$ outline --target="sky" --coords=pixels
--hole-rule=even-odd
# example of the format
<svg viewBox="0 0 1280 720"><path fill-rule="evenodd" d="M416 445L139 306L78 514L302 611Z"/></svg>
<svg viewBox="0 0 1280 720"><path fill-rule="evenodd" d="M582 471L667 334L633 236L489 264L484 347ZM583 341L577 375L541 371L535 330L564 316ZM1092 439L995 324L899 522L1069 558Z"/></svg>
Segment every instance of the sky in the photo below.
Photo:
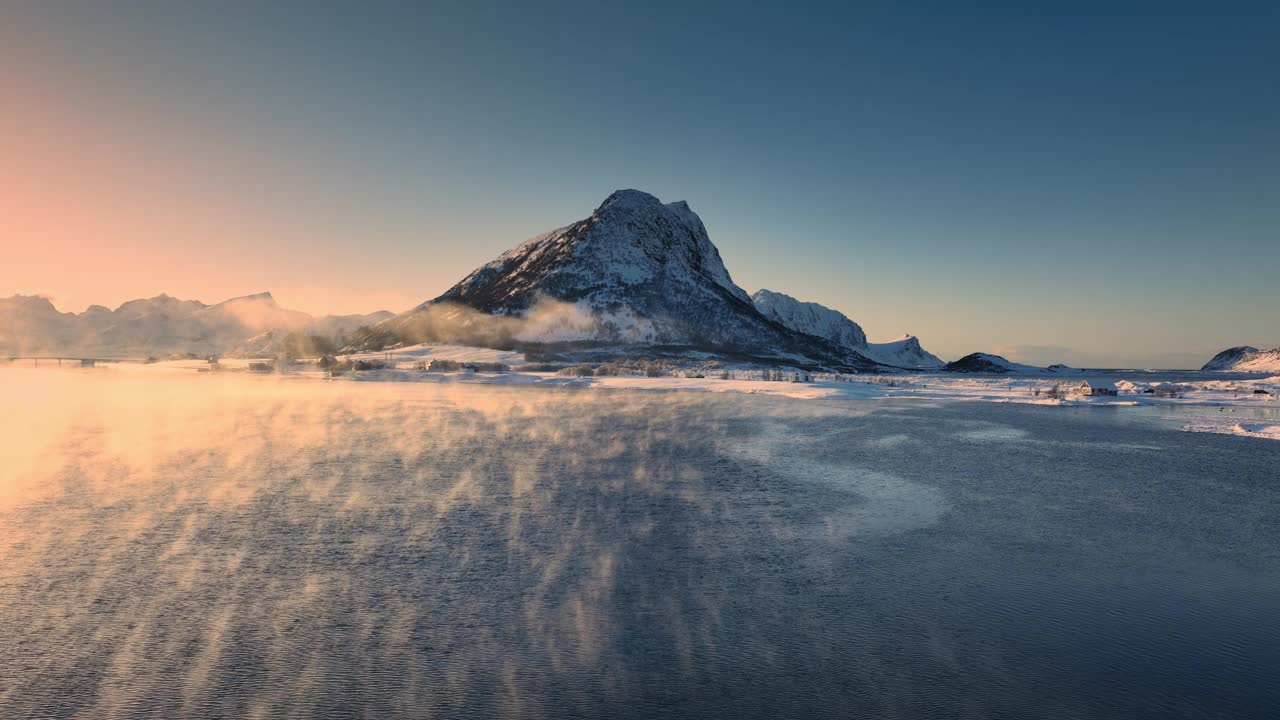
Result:
<svg viewBox="0 0 1280 720"><path fill-rule="evenodd" d="M887 3L267 3L75 2L9 0L0 10L0 293L44 294L65 311L163 293L210 302L269 289L282 305L315 313L402 310L439 294L479 265L528 237L587 216L615 188L639 188L668 201L686 199L703 220L736 282L750 292L764 287L837 308L861 324L874 342L910 333L944 359L982 350L1030 363L1139 367L1194 367L1233 344L1280 345L1280 3Z"/></svg>

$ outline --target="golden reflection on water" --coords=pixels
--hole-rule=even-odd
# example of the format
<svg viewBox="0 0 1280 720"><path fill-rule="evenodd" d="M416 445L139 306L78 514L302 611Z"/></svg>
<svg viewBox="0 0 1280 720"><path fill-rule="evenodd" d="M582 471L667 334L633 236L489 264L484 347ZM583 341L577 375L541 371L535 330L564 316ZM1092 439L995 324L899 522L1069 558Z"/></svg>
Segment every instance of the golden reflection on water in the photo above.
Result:
<svg viewBox="0 0 1280 720"><path fill-rule="evenodd" d="M391 684L387 692L421 706L427 697L467 698L485 677L507 712L546 713L528 704L529 667L556 676L589 676L608 666L594 686L602 698L635 692L616 641L639 622L661 628L662 653L691 674L699 656L716 655L727 593L697 568L728 562L740 551L707 531L708 523L738 523L753 535L782 543L807 537L836 542L861 532L890 532L930 523L944 507L937 494L905 481L804 460L813 438L795 438L770 413L836 414L818 405L755 403L746 436L730 427L744 421L729 399L666 394L316 381L271 377L128 370L10 370L0 372L0 389L9 400L2 433L7 469L0 491L0 518L8 517L0 557L13 581L0 588L0 603L43 631L28 662L95 668L101 689L85 707L95 717L129 717L143 702L159 702L177 715L198 717L234 677L233 666L252 658L267 679L246 696L245 714L268 716L309 693L324 697L341 676L344 653L306 648L339 637L370 654L359 673ZM774 469L790 478L868 490L848 507L817 507L800 532L784 504L747 502L708 489L718 458ZM675 541L670 567L640 569L650 580L635 596L636 548L663 548ZM382 577L387 568L421 562L421 577ZM449 648L451 660L421 667L431 648ZM176 671L172 693L155 687ZM50 646L68 657L48 657Z"/></svg>
<svg viewBox="0 0 1280 720"><path fill-rule="evenodd" d="M633 547L662 542L677 516L680 541L709 560L725 553L701 531L695 519L739 512L706 491L701 445L760 464L782 456L779 445L733 442L725 429L733 414L674 395L463 386L360 383L119 369L33 370L0 370L0 392L8 400L0 431L6 463L0 490L0 518L8 517L0 554L11 582L0 587L0 603L45 633L32 645L47 649L24 659L57 673L60 664L93 666L101 688L84 707L94 717L128 717L155 696L168 673L178 672L175 688L160 702L180 716L198 717L228 680L228 662L249 652L274 679L252 693L244 714L267 716L306 693L323 694L340 671L332 655L299 653L298 638L321 643L334 630L315 621L340 622L339 634L378 658L369 674L396 667L395 696L421 703L424 695L473 693L478 657L496 662L504 709L539 714L521 695L512 637L552 674L586 673L613 663L596 688L605 695L626 693L631 682L618 666L616 592L624 558ZM696 654L714 647L722 597L702 595L677 573L642 604L650 620L661 625L677 663L692 671ZM356 569L430 557L431 582L405 595L394 578L364 577ZM423 670L424 647L451 647L465 641L465 658ZM499 589L498 597L454 597L458 587L474 594ZM48 657L50 646L67 656Z"/></svg>

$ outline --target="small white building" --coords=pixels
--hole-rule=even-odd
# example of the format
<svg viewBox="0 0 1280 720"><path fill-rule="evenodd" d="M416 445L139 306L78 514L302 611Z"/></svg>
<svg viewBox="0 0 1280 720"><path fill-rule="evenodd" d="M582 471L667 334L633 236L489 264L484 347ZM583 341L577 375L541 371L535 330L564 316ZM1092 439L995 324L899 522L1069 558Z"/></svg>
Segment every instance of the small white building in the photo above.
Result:
<svg viewBox="0 0 1280 720"><path fill-rule="evenodd" d="M1092 381L1084 380L1077 386L1077 390L1081 395L1096 396L1114 396L1118 395L1118 389L1114 383L1103 381Z"/></svg>

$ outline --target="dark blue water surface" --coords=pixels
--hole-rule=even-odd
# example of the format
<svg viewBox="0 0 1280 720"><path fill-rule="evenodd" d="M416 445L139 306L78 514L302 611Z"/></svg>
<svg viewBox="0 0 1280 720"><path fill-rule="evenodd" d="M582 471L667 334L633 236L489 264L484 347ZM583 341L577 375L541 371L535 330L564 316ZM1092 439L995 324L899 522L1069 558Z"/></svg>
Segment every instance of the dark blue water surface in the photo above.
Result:
<svg viewBox="0 0 1280 720"><path fill-rule="evenodd" d="M489 718L493 717L1260 718L1280 717L1280 442L1180 432L1157 419L1116 409L921 402L814 402L737 395L192 379L145 382L47 374L16 401L39 428L8 426L15 461L0 507L0 718Z"/></svg>

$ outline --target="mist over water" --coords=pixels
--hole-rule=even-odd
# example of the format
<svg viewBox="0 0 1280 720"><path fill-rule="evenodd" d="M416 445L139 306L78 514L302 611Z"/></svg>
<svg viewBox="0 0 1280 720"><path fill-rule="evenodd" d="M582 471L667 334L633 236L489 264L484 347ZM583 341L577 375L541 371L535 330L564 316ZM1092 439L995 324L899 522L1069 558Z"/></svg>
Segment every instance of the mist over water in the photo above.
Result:
<svg viewBox="0 0 1280 720"><path fill-rule="evenodd" d="M1172 431L1149 418L1103 411L964 403L808 402L737 395L476 386L322 382L261 377L0 369L0 448L0 718L841 717L1275 717L1280 711L1280 442Z"/></svg>

